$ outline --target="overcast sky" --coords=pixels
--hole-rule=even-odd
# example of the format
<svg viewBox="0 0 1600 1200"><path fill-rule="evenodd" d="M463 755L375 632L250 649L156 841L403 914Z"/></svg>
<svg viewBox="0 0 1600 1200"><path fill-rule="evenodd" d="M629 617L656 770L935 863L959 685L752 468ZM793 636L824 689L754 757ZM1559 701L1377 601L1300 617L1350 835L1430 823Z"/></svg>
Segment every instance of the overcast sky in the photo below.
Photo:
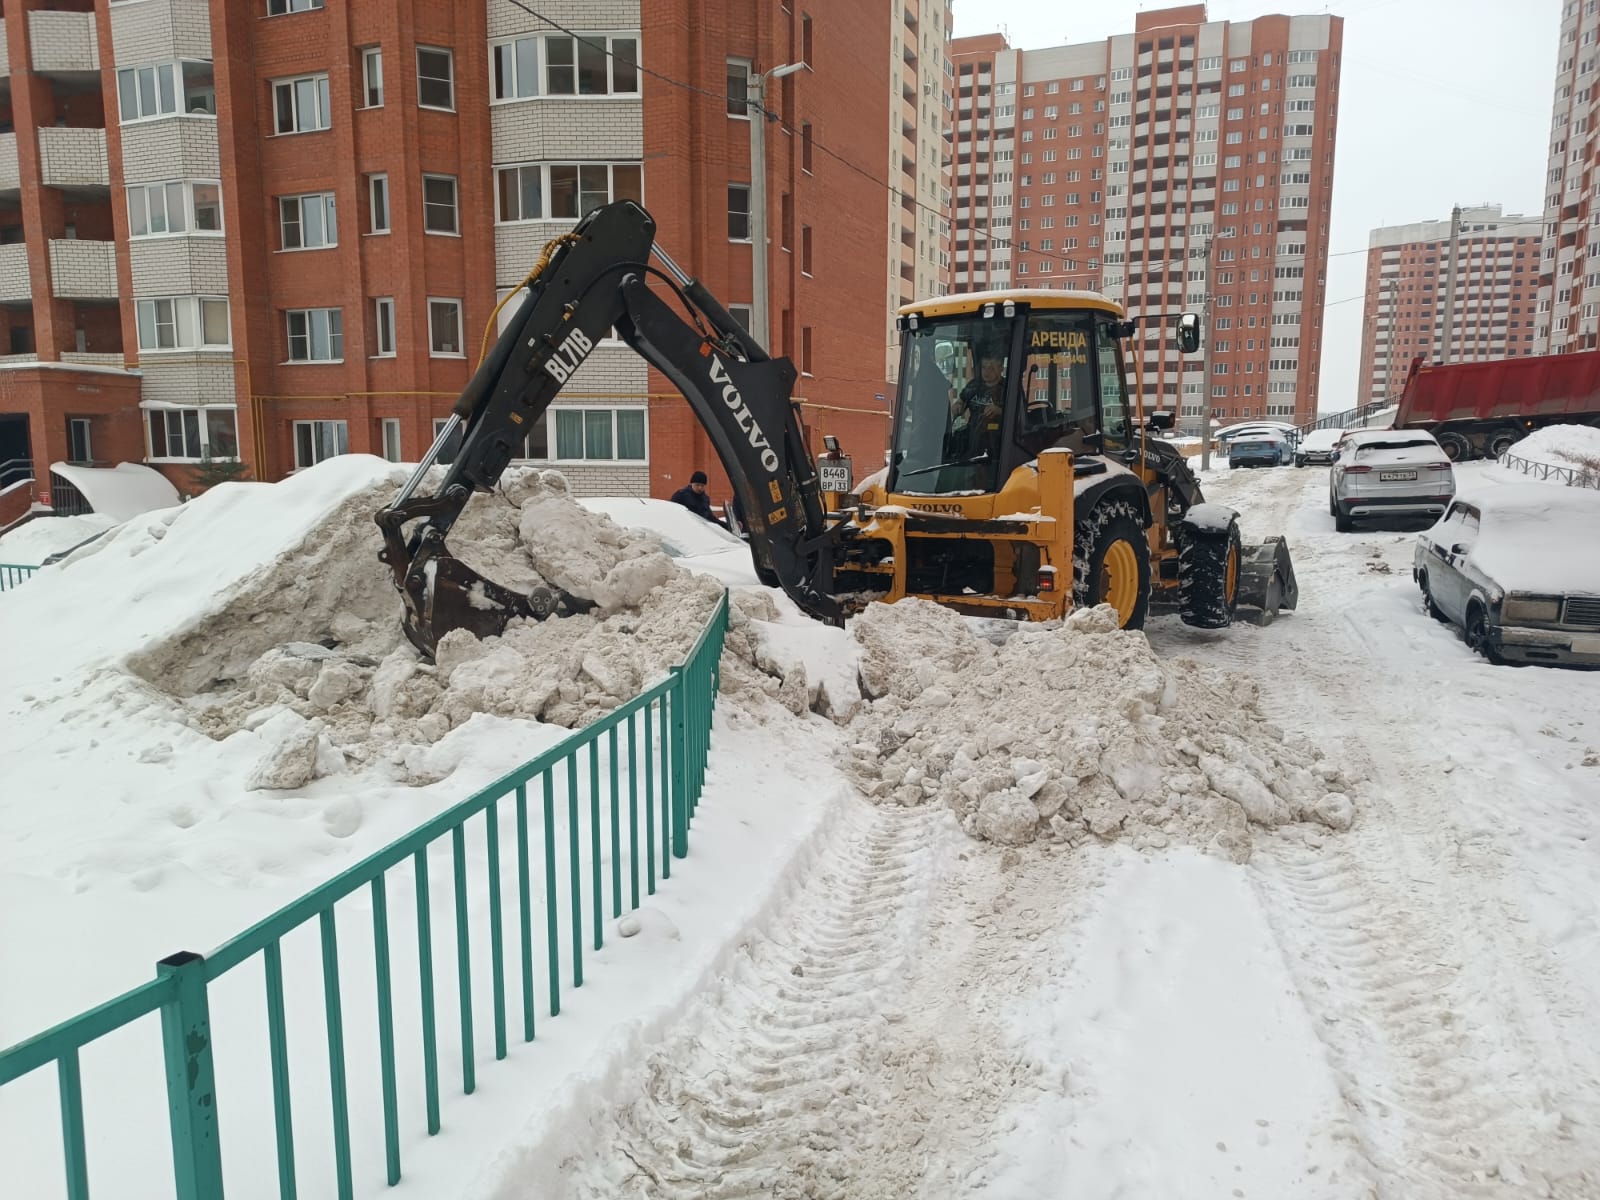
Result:
<svg viewBox="0 0 1600 1200"><path fill-rule="evenodd" d="M1541 217L1561 0L1354 0L1332 5L1264 0L1210 0L1209 19L1243 21L1277 11L1293 15L1329 13L1346 18L1331 228L1329 270L1320 392L1324 412L1357 404L1362 315L1362 294L1368 236L1374 227L1449 217L1452 204L1502 203L1506 212ZM1133 30L1136 13L1174 5L1124 0L955 0L955 36L1003 31L1014 47L1032 49L1101 39Z"/></svg>

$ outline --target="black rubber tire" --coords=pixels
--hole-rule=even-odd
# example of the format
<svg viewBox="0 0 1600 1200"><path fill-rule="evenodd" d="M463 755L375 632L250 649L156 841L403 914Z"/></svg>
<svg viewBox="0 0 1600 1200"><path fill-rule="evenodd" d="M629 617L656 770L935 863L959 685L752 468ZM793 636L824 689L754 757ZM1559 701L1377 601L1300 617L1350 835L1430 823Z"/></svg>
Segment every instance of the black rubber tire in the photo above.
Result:
<svg viewBox="0 0 1600 1200"><path fill-rule="evenodd" d="M1294 465L1298 468L1303 468L1306 464L1306 460L1301 456L1295 456Z"/></svg>
<svg viewBox="0 0 1600 1200"><path fill-rule="evenodd" d="M1481 605L1475 603L1468 607L1464 632L1465 641L1471 650L1482 655L1491 665L1503 665L1505 661L1503 657L1490 642L1487 635L1486 615Z"/></svg>
<svg viewBox="0 0 1600 1200"><path fill-rule="evenodd" d="M1104 591L1104 566L1107 553L1116 542L1127 541L1132 548L1138 574L1138 597L1132 613L1121 627L1128 629L1142 629L1147 616L1151 590L1151 566L1149 544L1141 513L1136 503L1126 499L1108 498L1095 506L1087 516L1076 523L1074 531L1074 607L1091 607L1101 602Z"/></svg>
<svg viewBox="0 0 1600 1200"><path fill-rule="evenodd" d="M1448 431L1439 434L1437 440L1448 458L1453 462L1462 462L1471 460L1476 454L1469 439L1457 432Z"/></svg>
<svg viewBox="0 0 1600 1200"><path fill-rule="evenodd" d="M1356 526L1354 518L1345 514L1335 506L1333 513L1336 531L1341 532L1352 532Z"/></svg>
<svg viewBox="0 0 1600 1200"><path fill-rule="evenodd" d="M1225 534L1200 535L1186 528L1181 532L1179 552L1179 609L1181 621L1193 627L1211 629L1225 628L1233 623L1242 571L1242 544L1236 520L1230 522ZM1230 554L1235 557L1234 585L1230 594L1227 584L1227 568Z"/></svg>
<svg viewBox="0 0 1600 1200"><path fill-rule="evenodd" d="M1497 459L1526 435L1521 429L1508 426L1494 430L1485 439L1485 456L1493 461Z"/></svg>

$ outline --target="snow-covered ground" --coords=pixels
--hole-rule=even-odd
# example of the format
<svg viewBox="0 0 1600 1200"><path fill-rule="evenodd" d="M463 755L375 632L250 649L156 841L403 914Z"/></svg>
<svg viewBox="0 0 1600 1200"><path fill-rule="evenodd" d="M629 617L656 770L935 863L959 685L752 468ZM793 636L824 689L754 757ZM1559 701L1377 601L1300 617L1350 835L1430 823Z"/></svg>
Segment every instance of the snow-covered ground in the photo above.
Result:
<svg viewBox="0 0 1600 1200"><path fill-rule="evenodd" d="M428 1197L1343 1197L1600 1196L1600 867L1600 674L1490 667L1424 614L1409 576L1411 532L1334 533L1322 469L1209 473L1207 498L1240 508L1247 536L1287 532L1301 582L1301 608L1271 626L1202 633L1157 616L1148 633L1159 667L1122 636L1083 631L1040 649L1036 672L1119 696L1117 714L1040 704L1009 724L1042 741L1096 727L1133 761L1160 767L1115 780L1122 799L1181 781L1182 795L1068 804L1072 826L1016 847L970 837L931 779L909 774L869 803L861 737L893 747L943 725L924 693L994 666L993 689L948 697L995 725L944 774L981 781L997 747L1029 761L997 714L1014 657L961 640L955 664L932 641L895 659L878 643L811 626L782 603L735 638L692 853L642 911L638 937L608 942L580 992L504 1064L483 1063L476 1096L447 1095L440 1138L406 1133L405 1185ZM116 681L112 632L75 628L28 648L7 680L0 750L24 769L0 800L0 908L30 914L0 931L0 979L30 978L28 990L0 986L0 1044L145 979L157 954L212 944L544 746L561 731L510 716L470 722L446 735L450 773L434 784L328 777L280 794L240 787L259 750L249 729L218 743L175 725L166 703ZM114 1195L161 1195L167 1155L159 1098L126 1086L128 1054L154 1072L150 1041L85 1057L92 1173ZM29 1197L59 1195L53 1083L47 1076L0 1090L0 1160ZM138 585L120 595L169 639L189 593L233 587L226 563L248 557L219 535L202 544L189 511L164 532L212 554L165 590L137 570L154 537L121 567ZM654 530L679 562L752 590L744 547L653 502L589 505ZM232 1195L275 1195L270 1131L244 1089L265 1067L223 1082L219 1111ZM108 573L133 536L0 597L0 618L77 611L60 587L86 566ZM381 1192L378 1105L355 1071L358 1188ZM338 500L324 473L290 489L300 514L262 527L259 555L293 547L296 522ZM1272 769L1344 788L1355 812L1267 793L1254 773ZM846 726L804 709L842 705L859 669L880 696ZM1521 478L1478 464L1459 470L1461 494ZM320 1093L315 1035L294 1066L297 1092ZM1125 657L1126 670L1059 661L1062 646ZM1018 767L1014 784L1041 813L1051 786ZM1213 788L1279 814L1243 824ZM221 996L213 1020L242 1026L250 1002ZM1153 741L1163 725L1194 748L1179 760ZM148 1104L132 1116L95 1099L99 1089ZM312 1110L305 1153L313 1167L325 1157ZM1075 729L1043 731L1038 719L1069 712ZM1033 767L1072 759L1053 739ZM332 1194L309 1166L300 1194ZM1219 697L1210 731L1192 700ZM371 1002L355 979L346 1014ZM1211 761L1234 745L1242 770Z"/></svg>
<svg viewBox="0 0 1600 1200"><path fill-rule="evenodd" d="M45 516L27 521L0 538L0 563L38 567L49 555L70 550L94 538L119 523L117 519L96 513L67 517Z"/></svg>

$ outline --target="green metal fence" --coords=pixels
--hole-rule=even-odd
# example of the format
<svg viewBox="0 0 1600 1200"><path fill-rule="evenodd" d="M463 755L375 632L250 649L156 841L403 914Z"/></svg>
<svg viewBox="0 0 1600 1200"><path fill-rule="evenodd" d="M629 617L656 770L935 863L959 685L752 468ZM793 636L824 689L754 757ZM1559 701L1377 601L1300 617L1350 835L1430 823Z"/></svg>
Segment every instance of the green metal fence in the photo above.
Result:
<svg viewBox="0 0 1600 1200"><path fill-rule="evenodd" d="M0 592L15 587L39 569L37 566L21 564L10 564L0 563Z"/></svg>
<svg viewBox="0 0 1600 1200"><path fill-rule="evenodd" d="M222 1200L225 1194L219 1092L209 1006L211 984L248 962L261 962L278 1195L295 1200L304 1166L297 1167L283 942L292 932L315 925L320 951L332 1152L331 1173L313 1193L355 1194L342 972L352 964L339 950L337 905L364 891L370 898L372 1005L355 1020L378 1034L376 1093L381 1096L384 1175L391 1186L401 1180L401 1109L396 1064L397 1037L417 1038L422 1052L421 1103L409 1105L431 1136L440 1131L440 1035L428 850L449 844L462 1093L473 1093L482 1039L474 1023L474 944L487 935L494 1059L506 1058L511 1034L534 1040L539 969L545 974L543 1006L552 1017L561 1011L563 991L582 986L585 948L602 949L606 921L631 910L671 875L672 859L686 856L690 826L703 787L728 609L725 595L684 664L641 695L203 956L185 951L160 960L154 980L0 1053L0 1087L53 1064L56 1072L66 1195L72 1200L90 1196L81 1049L149 1014L159 1013L176 1200ZM390 936L396 919L414 927L416 1028L398 1030ZM486 930L471 921L466 837L479 824L487 847L484 875L488 898ZM412 878L415 921L391 914L387 897L397 875ZM229 1137L260 1138L266 1131L229 1125ZM542 931L534 911L545 909Z"/></svg>

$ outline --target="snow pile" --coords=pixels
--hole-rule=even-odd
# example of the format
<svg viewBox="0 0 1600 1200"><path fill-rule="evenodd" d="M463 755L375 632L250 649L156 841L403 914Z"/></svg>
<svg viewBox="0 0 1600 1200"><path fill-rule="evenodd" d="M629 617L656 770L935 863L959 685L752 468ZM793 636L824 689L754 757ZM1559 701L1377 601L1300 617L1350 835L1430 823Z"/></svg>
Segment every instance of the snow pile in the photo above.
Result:
<svg viewBox="0 0 1600 1200"><path fill-rule="evenodd" d="M66 517L52 516L32 518L0 538L0 563L15 565L40 566L49 555L72 549L113 527L119 522L98 512Z"/></svg>
<svg viewBox="0 0 1600 1200"><path fill-rule="evenodd" d="M1565 424L1548 426L1534 431L1515 445L1510 452L1512 456L1553 466L1579 470L1582 474L1581 482L1589 486L1600 486L1600 428Z"/></svg>
<svg viewBox="0 0 1600 1200"><path fill-rule="evenodd" d="M631 533L574 502L560 474L530 470L508 472L498 493L474 497L448 538L452 552L487 577L519 591L549 584L596 603L593 611L546 622L514 620L500 637L481 640L461 630L443 636L434 664L423 661L401 634L401 603L387 568L377 560L378 534L371 516L393 496L392 480L379 480L346 494L293 548L265 562L210 611L172 636L154 640L127 661L131 672L179 700L183 722L220 741L246 730L262 739L266 749L246 783L249 788L292 789L351 767L383 765L408 785L435 782L454 765L428 749L479 713L579 727L621 706L685 659L719 600L721 586L675 567L655 539Z"/></svg>
<svg viewBox="0 0 1600 1200"><path fill-rule="evenodd" d="M871 704L851 723L843 767L860 789L879 803L950 805L970 835L1015 845L1041 837L1072 844L1091 836L1130 839L1136 846L1158 848L1175 841L1192 842L1239 862L1250 856L1250 829L1310 820L1341 831L1353 823L1352 781L1303 736L1287 735L1263 717L1254 683L1185 661L1159 661L1142 633L1118 630L1111 609L1079 610L1056 629L1023 627L997 647L976 637L960 617L927 601L905 600L891 606L874 604L855 621L853 633L862 646L861 683Z"/></svg>

